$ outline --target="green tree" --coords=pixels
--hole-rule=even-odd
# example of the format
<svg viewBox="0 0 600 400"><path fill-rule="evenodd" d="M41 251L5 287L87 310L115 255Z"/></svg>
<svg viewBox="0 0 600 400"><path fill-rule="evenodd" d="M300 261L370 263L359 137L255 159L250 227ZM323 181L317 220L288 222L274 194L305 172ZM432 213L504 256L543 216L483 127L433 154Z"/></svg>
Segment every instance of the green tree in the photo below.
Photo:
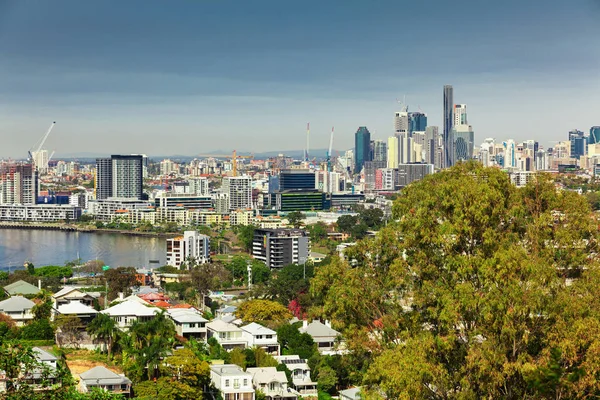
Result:
<svg viewBox="0 0 600 400"><path fill-rule="evenodd" d="M303 223L303 219L305 218L304 214L300 211L293 211L288 213L285 217L288 221L290 225L291 225L295 228L299 228Z"/></svg>
<svg viewBox="0 0 600 400"><path fill-rule="evenodd" d="M252 248L252 245L254 237L254 233L257 227L253 225L249 225L247 226L237 226L237 237L239 241L243 247L245 251L249 252Z"/></svg>
<svg viewBox="0 0 600 400"><path fill-rule="evenodd" d="M187 384L179 381L174 378L166 377L161 377L154 381L144 381L134 385L134 390L137 397L135 398L142 400L177 400L200 399L202 398L202 392L200 388L194 388Z"/></svg>
<svg viewBox="0 0 600 400"><path fill-rule="evenodd" d="M268 282L271 276L271 271L269 267L268 267L262 262L258 260L253 260L251 265L252 271L252 279L255 284Z"/></svg>
<svg viewBox="0 0 600 400"><path fill-rule="evenodd" d="M309 225L306 227L309 232L311 240L311 241L316 242L318 242L327 238L327 234L328 232L327 227L324 223L319 221L315 224Z"/></svg>
<svg viewBox="0 0 600 400"><path fill-rule="evenodd" d="M359 220L363 223L370 229L379 229L383 223L384 214L382 210L378 208L367 208L361 207L358 212L359 212Z"/></svg>
<svg viewBox="0 0 600 400"><path fill-rule="evenodd" d="M54 327L50 323L48 319L38 319L30 322L24 326L19 330L19 339L26 340L53 340L55 332Z"/></svg>
<svg viewBox="0 0 600 400"><path fill-rule="evenodd" d="M317 348L313 339L308 333L300 333L296 324L285 324L278 328L277 331L278 340L283 354L296 354L301 357L299 358L308 359L317 352Z"/></svg>
<svg viewBox="0 0 600 400"><path fill-rule="evenodd" d="M274 278L269 281L268 292L269 296L286 306L294 299L298 298L300 294L308 292L309 284L309 280L314 274L314 266L308 263L305 265L300 265L292 264L285 266L280 270L273 273Z"/></svg>
<svg viewBox="0 0 600 400"><path fill-rule="evenodd" d="M193 388L201 389L205 385L210 384L210 369L209 364L196 356L192 350L188 349L181 349L173 351L173 355L166 358L164 363L160 367L162 375L171 377Z"/></svg>
<svg viewBox="0 0 600 400"><path fill-rule="evenodd" d="M244 282L247 280L247 271L249 258L242 256L234 256L227 266L227 268L230 272L234 280L240 280Z"/></svg>
<svg viewBox="0 0 600 400"><path fill-rule="evenodd" d="M109 269L103 273L108 285L108 295L109 299L113 299L117 297L119 293L123 293L126 297L132 293L132 288L139 287L139 283L136 277L136 270L132 267L120 267L113 269Z"/></svg>
<svg viewBox="0 0 600 400"><path fill-rule="evenodd" d="M31 275L35 275L35 268L33 263L28 261L26 261L25 264L26 269L30 276Z"/></svg>
<svg viewBox="0 0 600 400"><path fill-rule="evenodd" d="M237 365L243 369L245 369L247 364L246 357L245 353L244 353L243 349L239 348L235 348L230 351L229 356L230 354L230 362L233 364Z"/></svg>
<svg viewBox="0 0 600 400"><path fill-rule="evenodd" d="M32 307L32 312L34 316L34 320L39 320L44 319L49 320L51 316L52 312L52 306L53 302L51 294L45 290L41 290L38 294L35 295L34 300L36 305Z"/></svg>
<svg viewBox="0 0 600 400"><path fill-rule="evenodd" d="M340 231L346 233L352 233L352 230L354 226L358 224L359 220L359 217L355 215L343 215L338 218L338 219L336 223L337 226Z"/></svg>
<svg viewBox="0 0 600 400"><path fill-rule="evenodd" d="M100 340L104 343L107 350L107 354L110 361L111 358L111 352L116 334L116 323L114 319L107 315L102 313L97 313L93 320L88 325L86 329L90 336L96 340Z"/></svg>
<svg viewBox="0 0 600 400"><path fill-rule="evenodd" d="M532 382L541 380L539 371L548 371L554 348L560 349L561 378L555 386L563 398L583 398L600 390L600 385L593 377L600 372L600 360L593 349L600 348L598 315L600 307L592 282L600 277L597 258L589 254L598 254L598 230L585 199L574 192L558 192L548 177L539 174L526 188L516 189L504 172L474 163L463 163L406 187L393 206L393 221L377 237L360 242L345 253L353 265L338 259L319 270L310 287L316 303L313 312L331 320L347 339L349 349L370 349L372 359L364 381L367 397L405 399L544 398Z"/></svg>
<svg viewBox="0 0 600 400"><path fill-rule="evenodd" d="M240 305L236 311L236 316L244 321L244 323L261 322L267 322L280 323L285 322L291 319L292 315L286 307L277 302L268 300L256 299L246 301Z"/></svg>
<svg viewBox="0 0 600 400"><path fill-rule="evenodd" d="M338 380L337 375L335 370L328 366L323 366L325 367L320 368L318 375L317 384L318 389L325 392L330 394L334 394Z"/></svg>

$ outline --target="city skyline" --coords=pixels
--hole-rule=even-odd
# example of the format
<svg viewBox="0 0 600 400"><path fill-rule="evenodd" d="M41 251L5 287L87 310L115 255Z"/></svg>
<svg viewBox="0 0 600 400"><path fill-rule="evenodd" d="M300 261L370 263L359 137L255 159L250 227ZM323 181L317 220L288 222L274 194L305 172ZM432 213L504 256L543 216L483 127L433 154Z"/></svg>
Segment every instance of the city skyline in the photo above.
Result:
<svg viewBox="0 0 600 400"><path fill-rule="evenodd" d="M309 2L300 7L262 0L251 4L197 3L174 7L152 2L30 2L0 2L0 133L4 139L0 157L23 158L53 120L59 123L45 146L58 154L96 152L100 153L195 154L219 149L244 151L299 150L304 147L306 122L311 122L311 147L326 149L332 124L336 129L334 149L352 149L357 127L366 126L374 139L385 139L393 133L393 115L400 108L394 99L405 96L411 111L423 110L430 124L443 130L441 88L447 84L454 86L454 103L469 106L469 123L475 127L477 144L489 137L519 141L534 139L547 149L552 141L563 140L572 128L586 132L600 122L594 110L598 109L600 81L597 20L600 10L597 2L584 0L574 4L533 0L526 5L513 0L499 4L483 4L470 0L457 5L436 1L434 5L349 2L345 7ZM397 14L420 16L408 21L404 29L398 30ZM410 55L410 63L401 58Z"/></svg>

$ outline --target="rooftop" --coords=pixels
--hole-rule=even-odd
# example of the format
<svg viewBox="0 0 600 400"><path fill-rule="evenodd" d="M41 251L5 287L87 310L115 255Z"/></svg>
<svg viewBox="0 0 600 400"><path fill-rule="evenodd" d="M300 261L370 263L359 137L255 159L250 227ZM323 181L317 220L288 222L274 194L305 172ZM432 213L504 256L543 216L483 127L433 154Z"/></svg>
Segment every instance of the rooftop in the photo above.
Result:
<svg viewBox="0 0 600 400"><path fill-rule="evenodd" d="M37 294L40 290L38 287L31 284L22 280L20 280L15 282L4 287L4 290L11 295L21 294L25 295L32 294Z"/></svg>
<svg viewBox="0 0 600 400"><path fill-rule="evenodd" d="M98 366L80 374L80 378L88 385L112 385L131 384L131 381L126 377L115 373L102 366Z"/></svg>
<svg viewBox="0 0 600 400"><path fill-rule="evenodd" d="M116 305L100 312L107 314L111 316L129 316L134 315L139 317L142 316L153 316L161 311L159 308L144 305L136 301L125 301Z"/></svg>
<svg viewBox="0 0 600 400"><path fill-rule="evenodd" d="M36 304L30 300L20 296L14 296L10 298L0 302L0 312L20 312L27 309L31 309Z"/></svg>
<svg viewBox="0 0 600 400"><path fill-rule="evenodd" d="M238 365L230 364L225 364L221 365L210 365L211 371L221 376L230 376L249 375L249 373L243 371Z"/></svg>
<svg viewBox="0 0 600 400"><path fill-rule="evenodd" d="M247 325L241 327L242 330L247 332L253 335L263 334L264 335L276 335L276 332L272 330L257 323L254 323L254 322Z"/></svg>

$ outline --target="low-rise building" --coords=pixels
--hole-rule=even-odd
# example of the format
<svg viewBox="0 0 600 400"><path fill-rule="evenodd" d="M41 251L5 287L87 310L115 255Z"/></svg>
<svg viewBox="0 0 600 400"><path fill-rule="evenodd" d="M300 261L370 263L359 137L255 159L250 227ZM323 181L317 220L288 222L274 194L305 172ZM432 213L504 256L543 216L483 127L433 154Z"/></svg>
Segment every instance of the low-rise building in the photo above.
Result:
<svg viewBox="0 0 600 400"><path fill-rule="evenodd" d="M280 356L274 357L278 362L285 365L291 372L293 385L295 390L302 395L317 395L317 382L313 382L311 378L311 370L306 359L302 359L297 355L287 355L285 356Z"/></svg>
<svg viewBox="0 0 600 400"><path fill-rule="evenodd" d="M361 393L361 389L360 387L357 387L348 389L339 392L339 396L340 400L361 400L362 398Z"/></svg>
<svg viewBox="0 0 600 400"><path fill-rule="evenodd" d="M343 350L344 345L340 345L340 333L330 327L329 322L323 323L317 320L315 320L309 323L305 320L302 327L299 329L300 333L308 333L317 345L319 353L329 355L336 354Z"/></svg>
<svg viewBox="0 0 600 400"><path fill-rule="evenodd" d="M287 378L285 372L279 371L274 367L264 367L262 368L247 368L246 372L252 374L252 381L256 390L259 390L265 394L267 400L294 399L298 397L295 391L288 387Z"/></svg>
<svg viewBox="0 0 600 400"><path fill-rule="evenodd" d="M36 286L22 280L20 280L8 285L4 286L4 290L7 294L11 296L18 295L34 295L40 292L41 290L40 286Z"/></svg>
<svg viewBox="0 0 600 400"><path fill-rule="evenodd" d="M198 312L192 308L171 308L167 310L170 317L174 322L177 334L188 339L193 337L194 338L200 339L205 341L207 337L207 329L206 324L208 321Z"/></svg>
<svg viewBox="0 0 600 400"><path fill-rule="evenodd" d="M264 349L269 355L279 355L280 349L277 337L277 332L274 331L254 322L244 326L241 326L242 336L247 343L247 347L259 347Z"/></svg>
<svg viewBox="0 0 600 400"><path fill-rule="evenodd" d="M14 296L0 302L0 313L4 314L8 316L14 320L17 326L22 326L29 321L33 320L33 314L31 310L35 306L34 302L26 298L19 296Z"/></svg>
<svg viewBox="0 0 600 400"><path fill-rule="evenodd" d="M223 365L213 365L210 367L211 371L211 381L215 388L220 391L223 400L255 400L255 391L252 384L252 376L249 372L244 372L239 366L231 364L225 364Z"/></svg>
<svg viewBox="0 0 600 400"><path fill-rule="evenodd" d="M243 332L241 328L234 324L226 322L220 319L216 319L206 324L208 337L214 337L224 349L229 350L237 347L239 348L243 348L247 347L247 341L243 336Z"/></svg>
<svg viewBox="0 0 600 400"><path fill-rule="evenodd" d="M97 366L89 370L80 374L79 390L84 393L88 392L93 388L98 388L111 393L129 396L132 382L125 375L121 375L109 370L102 366Z"/></svg>
<svg viewBox="0 0 600 400"><path fill-rule="evenodd" d="M0 221L48 222L77 221L82 213L81 207L64 204L30 204L26 205L20 204L0 204Z"/></svg>
<svg viewBox="0 0 600 400"><path fill-rule="evenodd" d="M100 312L106 314L115 320L117 327L123 330L128 329L134 321L146 322L153 318L156 314L160 312L159 308L151 306L147 306L137 301L124 301L114 306Z"/></svg>

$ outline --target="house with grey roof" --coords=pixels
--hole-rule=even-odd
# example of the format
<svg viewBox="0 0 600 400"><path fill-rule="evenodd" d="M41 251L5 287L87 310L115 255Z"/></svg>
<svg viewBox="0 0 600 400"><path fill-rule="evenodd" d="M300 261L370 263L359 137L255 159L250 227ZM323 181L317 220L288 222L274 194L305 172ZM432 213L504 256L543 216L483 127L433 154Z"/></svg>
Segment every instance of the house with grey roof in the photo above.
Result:
<svg viewBox="0 0 600 400"><path fill-rule="evenodd" d="M242 348L247 347L247 342L242 335L242 329L236 325L219 319L216 319L206 324L208 337L214 337L225 350L230 350L237 347Z"/></svg>
<svg viewBox="0 0 600 400"><path fill-rule="evenodd" d="M36 361L36 367L28 370L23 369L22 373L17 379L12 382L14 386L21 386L25 382L35 391L37 392L51 389L56 382L57 357L38 347L31 348ZM3 393L7 391L8 381L5 371L0 370L0 393Z"/></svg>
<svg viewBox="0 0 600 400"><path fill-rule="evenodd" d="M84 393L88 392L93 388L97 388L116 394L121 394L125 396L129 396L131 391L131 386L132 382L125 375L121 375L109 370L102 366L97 366L89 370L80 374L79 390Z"/></svg>
<svg viewBox="0 0 600 400"><path fill-rule="evenodd" d="M261 368L257 367L255 368L247 368L246 372L250 373L252 376L252 381L256 390L259 390L265 394L267 400L294 399L298 399L298 393L294 390L288 387L287 378L285 372L279 371L274 367L265 367Z"/></svg>
<svg viewBox="0 0 600 400"><path fill-rule="evenodd" d="M340 400L361 400L362 398L361 393L361 389L360 387L357 387L348 389L339 392L339 396Z"/></svg>
<svg viewBox="0 0 600 400"><path fill-rule="evenodd" d="M175 325L177 334L188 339L192 337L197 338L205 341L207 337L207 330L206 323L208 322L199 312L194 309L175 308L171 308L167 310L169 316L173 321Z"/></svg>
<svg viewBox="0 0 600 400"><path fill-rule="evenodd" d="M96 292L85 292L75 287L70 286L66 286L52 296L54 300L56 308L63 304L67 304L73 302L82 303L93 308L94 300L96 300L100 297L100 293Z"/></svg>
<svg viewBox="0 0 600 400"><path fill-rule="evenodd" d="M128 329L134 321L144 322L148 321L161 311L159 308L142 304L136 301L131 300L129 301L124 301L113 306L105 310L101 311L101 313L106 314L113 318L117 324L118 327L122 330Z"/></svg>
<svg viewBox="0 0 600 400"><path fill-rule="evenodd" d="M33 285L29 283L22 280L20 280L8 285L3 288L6 293L12 296L17 295L34 295L40 292L41 288Z"/></svg>
<svg viewBox="0 0 600 400"><path fill-rule="evenodd" d="M253 347L255 346L263 348L269 355L279 355L280 349L277 337L277 332L274 331L257 323L254 322L244 326L241 326L242 336L247 341L247 347Z"/></svg>
<svg viewBox="0 0 600 400"><path fill-rule="evenodd" d="M34 302L28 299L21 296L14 296L0 302L0 313L7 315L12 318L15 322L17 326L22 326L29 321L33 319L33 314L31 310L35 306Z"/></svg>
<svg viewBox="0 0 600 400"><path fill-rule="evenodd" d="M310 323L303 321L303 326L299 330L300 333L305 333L309 334L317 345L319 353L326 355L341 354L345 352L345 345L341 340L341 336L339 332L331 328L331 324L327 321L323 323L317 320L315 320Z"/></svg>
<svg viewBox="0 0 600 400"><path fill-rule="evenodd" d="M255 391L253 387L251 374L242 370L239 366L232 364L225 364L221 365L211 365L210 372L211 381L215 388L221 392L223 400L255 400Z"/></svg>

